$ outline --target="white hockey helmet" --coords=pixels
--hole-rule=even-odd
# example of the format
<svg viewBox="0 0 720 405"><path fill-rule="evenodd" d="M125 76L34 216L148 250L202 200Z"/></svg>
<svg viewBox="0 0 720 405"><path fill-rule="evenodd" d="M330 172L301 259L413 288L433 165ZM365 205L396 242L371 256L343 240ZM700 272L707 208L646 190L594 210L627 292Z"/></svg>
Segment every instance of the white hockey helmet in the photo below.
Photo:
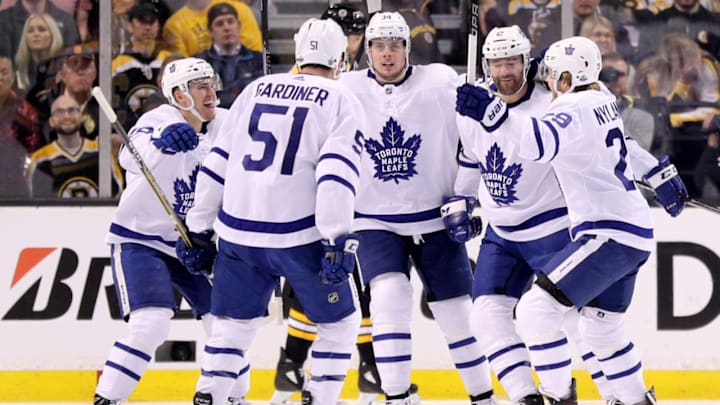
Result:
<svg viewBox="0 0 720 405"><path fill-rule="evenodd" d="M530 65L530 58L531 45L529 40L520 27L515 25L506 27L494 27L488 34L484 42L482 50L483 50L482 67L486 78L490 80L489 60L518 56L522 56L523 62L524 75L526 78Z"/></svg>
<svg viewBox="0 0 720 405"><path fill-rule="evenodd" d="M345 56L347 51L348 41L341 27L334 20L330 19L320 20L322 19L311 18L305 22L294 36L296 65L300 67L310 64L314 64L324 66L334 70L345 67Z"/></svg>
<svg viewBox="0 0 720 405"><path fill-rule="evenodd" d="M557 83L563 73L568 72L572 78L572 82L570 87L567 92L571 92L575 88L579 86L591 84L599 80L599 75L602 68L602 59L600 51L595 42L586 37L575 36L555 42L550 46L545 54L543 62L546 67L552 70L550 77L552 88L557 91Z"/></svg>
<svg viewBox="0 0 720 405"><path fill-rule="evenodd" d="M173 93L175 88L179 88L181 92L189 96L189 90L188 83L193 80L207 78L212 78L216 89L219 81L215 73L213 68L209 63L202 59L191 57L177 60L168 64L165 68L162 75L161 84L163 94L171 105L183 109L192 109L195 107L185 108L181 107L177 102Z"/></svg>
<svg viewBox="0 0 720 405"><path fill-rule="evenodd" d="M368 24L365 31L365 45L370 67L372 70L372 63L370 51L370 45L372 40L379 39L402 39L405 43L406 58L405 69L409 67L409 55L411 46L410 29L404 17L398 12L377 12L371 19Z"/></svg>

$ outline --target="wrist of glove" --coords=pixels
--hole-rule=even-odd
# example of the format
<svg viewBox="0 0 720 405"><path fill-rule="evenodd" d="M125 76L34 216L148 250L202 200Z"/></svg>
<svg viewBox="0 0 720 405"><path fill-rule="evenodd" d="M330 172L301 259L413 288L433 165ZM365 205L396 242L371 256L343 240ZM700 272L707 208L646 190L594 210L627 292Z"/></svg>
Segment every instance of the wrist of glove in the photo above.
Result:
<svg viewBox="0 0 720 405"><path fill-rule="evenodd" d="M642 179L654 189L656 202L661 205L665 209L667 213L674 217L679 215L689 197L688 192L675 166L671 164L667 155L660 157L658 165L645 175Z"/></svg>
<svg viewBox="0 0 720 405"><path fill-rule="evenodd" d="M154 146L162 151L162 153L171 155L192 150L196 148L199 142L199 138L196 132L192 126L184 122L182 123L176 123L169 125L162 130L158 136L154 134L151 139Z"/></svg>
<svg viewBox="0 0 720 405"><path fill-rule="evenodd" d="M354 234L347 234L336 238L332 245L327 239L322 241L324 253L321 263L322 269L320 273L321 280L325 284L339 284L348 279L349 275L353 272L356 260L356 254L359 244L358 236Z"/></svg>
<svg viewBox="0 0 720 405"><path fill-rule="evenodd" d="M175 246L177 257L188 271L193 274L201 274L206 276L211 274L214 261L217 254L217 249L213 240L214 232L210 230L201 233L187 232L192 244L189 248L182 238L177 239Z"/></svg>
<svg viewBox="0 0 720 405"><path fill-rule="evenodd" d="M484 127L486 131L491 132L501 126L508 116L507 105L501 98L492 94L485 88L466 83L457 88L456 99L456 110L460 115L469 117L478 122Z"/></svg>
<svg viewBox="0 0 720 405"><path fill-rule="evenodd" d="M477 206L477 201L475 198L463 196L452 196L446 200L445 204L441 208L441 216L445 227L451 240L458 243L464 243L479 235L482 231L482 221L480 217L471 215L473 211Z"/></svg>

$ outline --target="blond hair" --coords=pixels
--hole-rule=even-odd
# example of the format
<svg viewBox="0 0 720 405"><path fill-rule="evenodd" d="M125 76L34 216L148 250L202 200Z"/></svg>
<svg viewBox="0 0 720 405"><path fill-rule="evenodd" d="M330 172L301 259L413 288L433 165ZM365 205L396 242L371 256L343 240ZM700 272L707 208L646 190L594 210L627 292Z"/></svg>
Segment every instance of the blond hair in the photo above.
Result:
<svg viewBox="0 0 720 405"><path fill-rule="evenodd" d="M51 15L44 13L33 13L27 18L23 27L22 33L15 57L15 63L17 70L17 84L20 89L30 90L26 88L34 82L35 78L30 78L30 64L39 62L44 59L46 59L58 52L63 46L63 40L61 32L56 21ZM51 42L48 50L39 55L34 55L29 48L27 41L27 33L30 23L35 18L41 18L46 25L51 35Z"/></svg>

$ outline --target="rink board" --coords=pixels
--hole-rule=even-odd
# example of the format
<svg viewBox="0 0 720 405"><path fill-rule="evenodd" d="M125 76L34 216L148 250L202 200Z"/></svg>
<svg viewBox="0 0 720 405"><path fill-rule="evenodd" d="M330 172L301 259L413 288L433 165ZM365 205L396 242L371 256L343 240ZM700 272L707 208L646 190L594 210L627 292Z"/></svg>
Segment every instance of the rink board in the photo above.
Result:
<svg viewBox="0 0 720 405"><path fill-rule="evenodd" d="M103 241L114 207L1 207L0 220L6 230L0 257L0 377L0 401L84 400L92 394L97 375L114 340L125 333L125 325L117 316L109 264L109 249ZM640 350L649 383L657 386L660 398L720 399L720 371L720 359L720 346L716 344L720 331L720 242L716 232L720 227L720 217L698 209L688 209L678 218L670 218L661 209L654 209L657 249L640 273L633 302L626 319L628 332ZM464 391L447 352L445 342L436 325L421 309L417 292L413 321L413 380L420 384L423 396L431 399L464 398ZM190 397L200 363L196 361L153 361L133 400L183 400ZM279 316L272 315L259 333L250 352L253 375L252 397L261 399L270 396L273 370L286 330ZM200 352L205 340L200 324L182 311L172 325L169 340L192 342ZM355 374L351 372L345 395L353 396ZM581 382L580 397L593 398L595 394ZM477 240L468 246L471 256L477 255ZM580 369L577 376L584 382L587 374ZM271 313L278 314L277 303L271 303ZM420 290L415 277L416 291Z"/></svg>

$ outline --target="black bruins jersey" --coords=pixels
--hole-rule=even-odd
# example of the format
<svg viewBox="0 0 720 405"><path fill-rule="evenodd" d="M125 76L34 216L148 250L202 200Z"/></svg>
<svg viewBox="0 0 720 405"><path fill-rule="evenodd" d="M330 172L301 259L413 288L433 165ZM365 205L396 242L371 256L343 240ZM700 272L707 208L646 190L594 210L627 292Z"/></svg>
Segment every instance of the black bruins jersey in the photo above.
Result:
<svg viewBox="0 0 720 405"><path fill-rule="evenodd" d="M140 109L143 105L145 100L160 90L157 83L157 78L162 64L169 52L156 50L151 56L146 57L138 53L130 52L116 56L112 62L112 90L113 98L112 103L117 113L119 121L127 131L132 127L137 120Z"/></svg>
<svg viewBox="0 0 720 405"><path fill-rule="evenodd" d="M85 139L83 138L81 146L76 152L72 153L65 149L55 141L34 152L25 174L31 197L84 198L96 198L99 194L98 180L99 158L99 147L97 141ZM113 194L118 192L122 183L122 174L117 163L112 160Z"/></svg>

